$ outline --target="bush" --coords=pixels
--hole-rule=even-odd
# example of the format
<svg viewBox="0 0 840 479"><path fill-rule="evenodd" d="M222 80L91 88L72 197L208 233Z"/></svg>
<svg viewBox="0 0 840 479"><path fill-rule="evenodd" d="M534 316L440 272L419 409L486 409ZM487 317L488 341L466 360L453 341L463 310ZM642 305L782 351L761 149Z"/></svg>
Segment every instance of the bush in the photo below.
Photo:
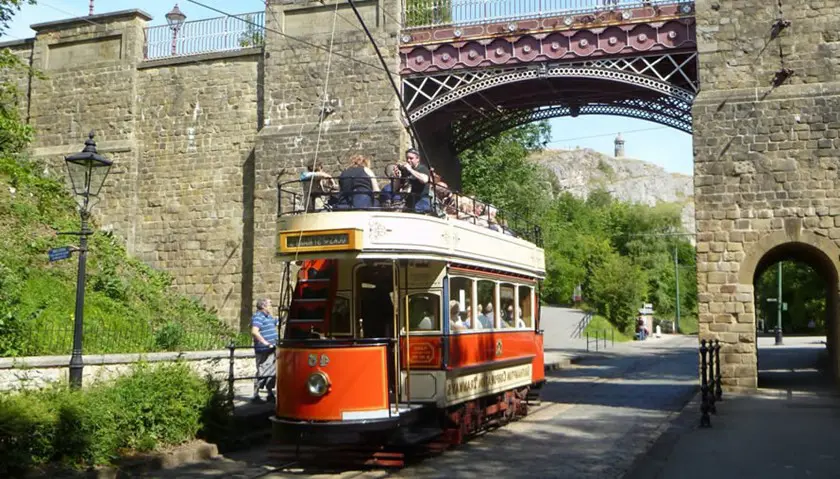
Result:
<svg viewBox="0 0 840 479"><path fill-rule="evenodd" d="M196 438L200 432L204 435L214 435L227 426L230 413L220 382L210 379L202 379L184 363L152 366L140 363L130 373L111 382L76 391L64 388L14 394L0 397L0 476L16 475L34 467L56 462L75 468L80 468L111 463L123 453L150 451Z"/></svg>

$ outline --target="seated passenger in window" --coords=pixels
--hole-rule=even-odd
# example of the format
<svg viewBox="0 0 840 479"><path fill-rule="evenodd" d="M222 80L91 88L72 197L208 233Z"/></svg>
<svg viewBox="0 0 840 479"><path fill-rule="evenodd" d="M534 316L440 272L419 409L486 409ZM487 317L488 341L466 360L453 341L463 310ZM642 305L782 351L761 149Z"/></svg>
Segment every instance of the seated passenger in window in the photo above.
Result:
<svg viewBox="0 0 840 479"><path fill-rule="evenodd" d="M479 315L479 324L481 324L482 329L490 329L494 327L494 323L493 304L488 302L484 308L484 313Z"/></svg>
<svg viewBox="0 0 840 479"><path fill-rule="evenodd" d="M434 325L434 319L432 314L428 310L424 310L423 313L422 318L419 322L416 329L421 330L432 330Z"/></svg>
<svg viewBox="0 0 840 479"><path fill-rule="evenodd" d="M457 331L466 330L467 328L466 324L463 321L460 316L460 303L456 300L450 300L450 331Z"/></svg>

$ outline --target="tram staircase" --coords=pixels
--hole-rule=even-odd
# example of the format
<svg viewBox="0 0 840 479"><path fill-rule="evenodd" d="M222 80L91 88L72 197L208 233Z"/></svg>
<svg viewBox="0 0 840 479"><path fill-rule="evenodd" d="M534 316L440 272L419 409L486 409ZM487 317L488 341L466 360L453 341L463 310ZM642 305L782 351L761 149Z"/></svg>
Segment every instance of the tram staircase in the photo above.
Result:
<svg viewBox="0 0 840 479"><path fill-rule="evenodd" d="M324 334L328 332L329 322L337 288L337 260L318 259L303 261L297 275L297 280L292 290L291 283L291 263L286 263L283 280L284 288L281 300L281 317L284 323L281 328L281 332L290 326L300 331Z"/></svg>

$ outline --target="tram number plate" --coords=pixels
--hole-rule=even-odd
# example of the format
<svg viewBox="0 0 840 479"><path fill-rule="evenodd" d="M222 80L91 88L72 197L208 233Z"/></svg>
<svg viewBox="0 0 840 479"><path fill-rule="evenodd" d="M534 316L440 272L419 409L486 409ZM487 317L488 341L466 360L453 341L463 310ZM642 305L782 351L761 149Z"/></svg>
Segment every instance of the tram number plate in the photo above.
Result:
<svg viewBox="0 0 840 479"><path fill-rule="evenodd" d="M318 354L310 353L308 356L308 363L310 367L314 367L319 364ZM320 354L320 366L323 367L327 366L329 363L329 357L325 354Z"/></svg>
<svg viewBox="0 0 840 479"><path fill-rule="evenodd" d="M290 248L317 247L324 246L338 246L349 245L350 241L349 233L339 233L337 234L307 235L303 236L293 235L286 236L286 246Z"/></svg>

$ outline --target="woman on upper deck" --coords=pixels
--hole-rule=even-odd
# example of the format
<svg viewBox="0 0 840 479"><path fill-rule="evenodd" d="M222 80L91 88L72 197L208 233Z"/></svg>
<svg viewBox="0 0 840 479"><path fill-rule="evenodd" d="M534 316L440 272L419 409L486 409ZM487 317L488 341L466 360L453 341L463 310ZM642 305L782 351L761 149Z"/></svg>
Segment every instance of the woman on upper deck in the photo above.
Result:
<svg viewBox="0 0 840 479"><path fill-rule="evenodd" d="M349 207L353 209L368 209L378 205L375 199L376 195L380 190L378 183L370 167L371 164L369 159L361 155L353 155L350 159L350 166L342 172L339 178L339 185L341 200L341 205L345 208Z"/></svg>

